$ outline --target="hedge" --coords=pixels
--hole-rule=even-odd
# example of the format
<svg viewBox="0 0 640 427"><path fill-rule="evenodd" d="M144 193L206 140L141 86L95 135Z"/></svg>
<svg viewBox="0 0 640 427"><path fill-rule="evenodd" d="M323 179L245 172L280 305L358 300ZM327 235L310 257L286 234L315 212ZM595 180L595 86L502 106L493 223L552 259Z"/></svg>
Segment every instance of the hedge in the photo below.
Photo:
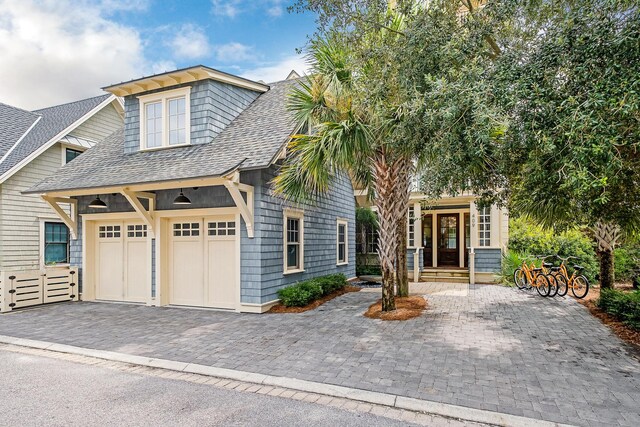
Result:
<svg viewBox="0 0 640 427"><path fill-rule="evenodd" d="M599 308L623 322L630 327L636 330L640 330L640 291L626 292L613 289L602 289L599 298L596 303Z"/></svg>
<svg viewBox="0 0 640 427"><path fill-rule="evenodd" d="M342 274L333 274L315 278L300 282L296 284L282 289L278 291L278 295L282 304L288 307L296 306L299 307L305 306L318 299L342 288L347 285L346 275Z"/></svg>

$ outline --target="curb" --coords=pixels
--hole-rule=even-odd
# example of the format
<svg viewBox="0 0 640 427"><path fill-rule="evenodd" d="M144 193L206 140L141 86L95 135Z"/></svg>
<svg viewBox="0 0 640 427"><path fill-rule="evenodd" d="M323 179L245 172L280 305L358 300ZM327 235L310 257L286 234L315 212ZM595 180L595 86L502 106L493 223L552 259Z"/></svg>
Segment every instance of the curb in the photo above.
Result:
<svg viewBox="0 0 640 427"><path fill-rule="evenodd" d="M176 371L256 384L285 388L296 391L318 394L419 412L467 421L508 427L512 426L525 427L570 427L569 425L540 420L519 416L412 398L396 395L284 377L280 377L216 367L127 354L34 340L0 335L0 344L4 344L83 356L147 367Z"/></svg>

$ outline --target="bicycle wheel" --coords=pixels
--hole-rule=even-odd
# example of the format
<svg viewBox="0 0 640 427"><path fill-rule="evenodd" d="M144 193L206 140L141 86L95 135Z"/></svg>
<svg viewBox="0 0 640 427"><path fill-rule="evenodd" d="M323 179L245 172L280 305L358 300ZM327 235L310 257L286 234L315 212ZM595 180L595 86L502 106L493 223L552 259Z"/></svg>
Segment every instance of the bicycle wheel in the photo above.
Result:
<svg viewBox="0 0 640 427"><path fill-rule="evenodd" d="M549 275L546 275L548 279L550 284L549 288L549 292L548 296L550 297L554 297L557 295L558 291L558 283L556 279L556 276L552 274L547 274Z"/></svg>
<svg viewBox="0 0 640 427"><path fill-rule="evenodd" d="M522 290L523 289L527 286L527 281L525 273L523 272L521 268L519 268L514 271L514 283L517 288Z"/></svg>
<svg viewBox="0 0 640 427"><path fill-rule="evenodd" d="M535 285L536 289L540 296L541 296L545 297L549 295L550 287L550 283L549 279L545 276L541 274L535 278Z"/></svg>
<svg viewBox="0 0 640 427"><path fill-rule="evenodd" d="M557 296L562 297L566 295L568 291L568 287L567 280L562 274L558 274L555 276L558 288Z"/></svg>
<svg viewBox="0 0 640 427"><path fill-rule="evenodd" d="M589 283L586 277L582 275L575 277L573 282L572 291L573 294L576 298L581 299L585 297L588 293L589 289Z"/></svg>

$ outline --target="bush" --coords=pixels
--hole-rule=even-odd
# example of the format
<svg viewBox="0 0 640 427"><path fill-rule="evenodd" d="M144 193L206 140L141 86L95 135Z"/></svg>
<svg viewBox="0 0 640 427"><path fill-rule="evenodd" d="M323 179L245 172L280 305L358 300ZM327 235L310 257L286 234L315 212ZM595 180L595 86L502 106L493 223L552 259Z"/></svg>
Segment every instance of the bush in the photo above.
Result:
<svg viewBox="0 0 640 427"><path fill-rule="evenodd" d="M557 233L551 230L545 229L523 218L512 218L510 221L509 250L521 254L542 255L557 254L563 257L573 256L579 258L570 260L569 270L573 264L579 264L586 268L583 273L590 281L594 281L599 270L599 266L595 252L594 245L591 239L583 234L580 230L573 229Z"/></svg>
<svg viewBox="0 0 640 427"><path fill-rule="evenodd" d="M626 292L613 289L602 289L600 296L596 303L599 308L623 322L630 327L636 330L640 330L640 291Z"/></svg>
<svg viewBox="0 0 640 427"><path fill-rule="evenodd" d="M296 284L282 289L278 291L278 295L283 305L289 307L300 307L305 306L318 299L335 291L343 288L347 283L346 277L342 274L333 274L303 281Z"/></svg>
<svg viewBox="0 0 640 427"><path fill-rule="evenodd" d="M527 254L523 254L512 250L508 250L502 257L501 266L501 270L499 274L498 274L500 282L508 286L514 286L515 284L513 280L514 271L521 266L523 262L528 256ZM537 260L536 262L538 265L539 263Z"/></svg>
<svg viewBox="0 0 640 427"><path fill-rule="evenodd" d="M381 271L381 267L378 265L359 265L361 266L356 266L356 275L359 276L378 276L382 274Z"/></svg>
<svg viewBox="0 0 640 427"><path fill-rule="evenodd" d="M633 279L637 275L637 271L640 266L640 249L634 246L627 245L619 248L614 251L614 261L615 279L628 281Z"/></svg>

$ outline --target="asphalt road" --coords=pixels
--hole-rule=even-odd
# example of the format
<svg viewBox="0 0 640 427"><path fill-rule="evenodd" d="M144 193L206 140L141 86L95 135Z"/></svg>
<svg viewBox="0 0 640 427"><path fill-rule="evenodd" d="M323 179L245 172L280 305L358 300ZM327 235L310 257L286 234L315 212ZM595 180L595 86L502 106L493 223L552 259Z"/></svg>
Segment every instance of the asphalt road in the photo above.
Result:
<svg viewBox="0 0 640 427"><path fill-rule="evenodd" d="M145 426L244 426L249 425L272 426L402 426L406 423L368 414L362 414L295 400L233 391L213 386L128 372L7 351L0 351L0 400L2 404L0 424L27 426L84 426L110 425Z"/></svg>

